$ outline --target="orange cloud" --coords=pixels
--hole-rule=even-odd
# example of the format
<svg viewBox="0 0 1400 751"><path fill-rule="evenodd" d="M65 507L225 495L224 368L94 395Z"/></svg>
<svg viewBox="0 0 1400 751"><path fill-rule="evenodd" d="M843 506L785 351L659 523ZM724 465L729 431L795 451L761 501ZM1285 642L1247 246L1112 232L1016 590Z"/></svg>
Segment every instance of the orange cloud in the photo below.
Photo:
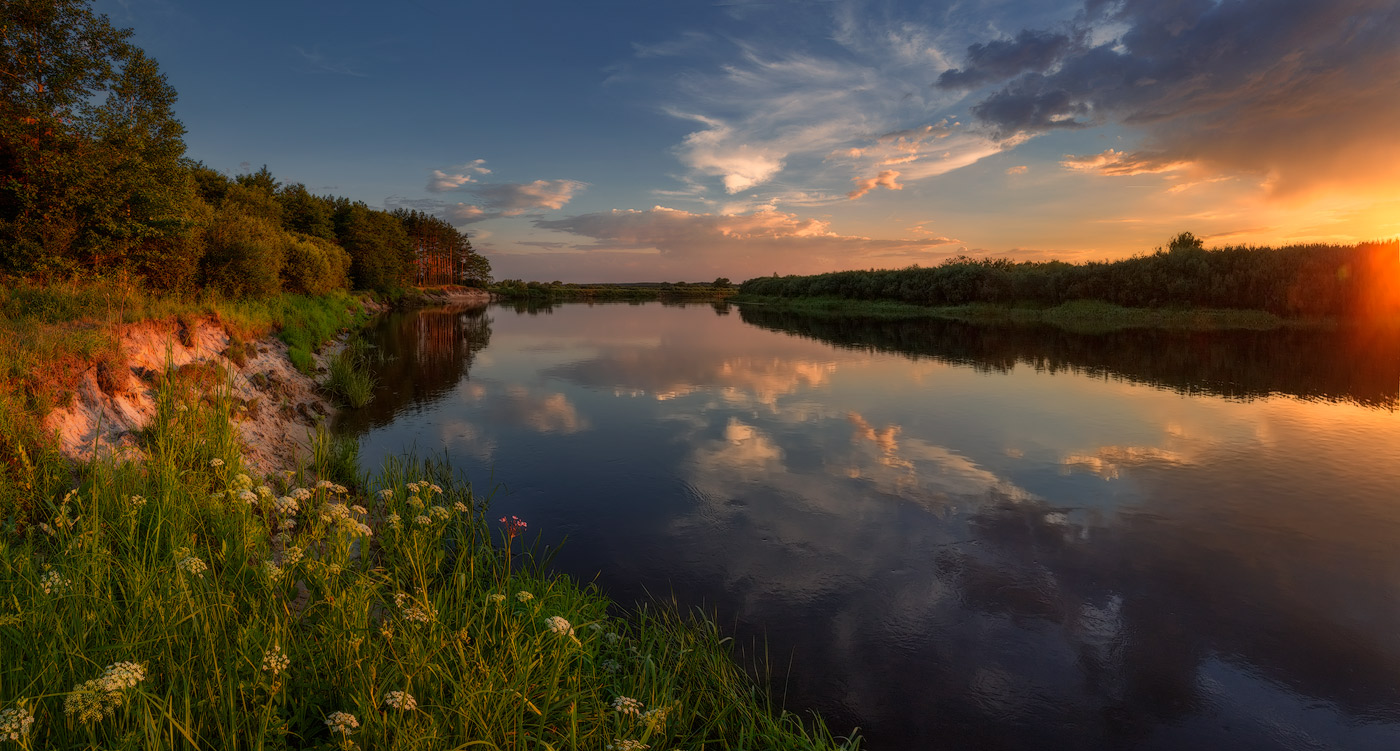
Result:
<svg viewBox="0 0 1400 751"><path fill-rule="evenodd" d="M1171 172L1186 169L1193 165L1189 162L1170 159L1162 156L1143 152L1129 153L1110 148L1101 153L1082 156L1066 155L1060 165L1070 170L1114 176L1125 176Z"/></svg>
<svg viewBox="0 0 1400 751"><path fill-rule="evenodd" d="M856 183L857 188L848 194L848 198L854 200L862 197L877 187L882 187L892 190L902 190L903 186L895 181L900 175L899 171L889 170L883 170L876 177L863 179L857 178L852 181Z"/></svg>

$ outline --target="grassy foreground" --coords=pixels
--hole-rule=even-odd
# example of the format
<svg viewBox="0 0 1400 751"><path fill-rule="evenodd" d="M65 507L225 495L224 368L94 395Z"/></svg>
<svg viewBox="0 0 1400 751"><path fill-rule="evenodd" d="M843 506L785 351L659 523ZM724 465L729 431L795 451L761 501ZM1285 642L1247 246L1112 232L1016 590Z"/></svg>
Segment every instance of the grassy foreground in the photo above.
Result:
<svg viewBox="0 0 1400 751"><path fill-rule="evenodd" d="M226 400L167 379L159 395L159 415L143 437L150 458L140 465L97 461L82 468L72 488L38 499L33 523L11 523L0 539L0 741L22 748L191 749L365 748L370 749L816 749L857 747L834 738L820 724L770 709L766 697L731 660L727 642L708 621L660 607L617 619L595 589L544 572L527 550L524 521L489 521L486 505L442 465L405 460L389 463L375 480L356 478L353 444L322 439L311 467L258 481L244 474Z"/></svg>
<svg viewBox="0 0 1400 751"><path fill-rule="evenodd" d="M971 322L999 322L1048 324L1076 332L1092 333L1138 328L1209 330L1245 329L1266 330L1292 326L1316 326L1324 322L1282 318L1266 311L1229 309L1130 308L1100 301L1080 300L1045 308L979 304L932 307L886 300L865 301L836 298L790 298L749 295L738 295L730 301L742 305L759 305L776 309L816 315L835 315L884 319L938 318Z"/></svg>

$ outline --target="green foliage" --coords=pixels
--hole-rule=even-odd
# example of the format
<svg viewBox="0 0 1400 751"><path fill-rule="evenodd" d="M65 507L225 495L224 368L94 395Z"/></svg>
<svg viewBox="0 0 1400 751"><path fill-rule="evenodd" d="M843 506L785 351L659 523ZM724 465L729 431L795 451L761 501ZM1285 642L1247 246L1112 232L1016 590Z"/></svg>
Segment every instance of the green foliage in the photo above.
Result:
<svg viewBox="0 0 1400 751"><path fill-rule="evenodd" d="M748 280L739 287L742 295L787 298L834 298L865 301L888 300L924 306L957 306L982 303L1023 307L1049 307L1076 300L1096 300L1126 307L1193 307L1261 310L1283 316L1373 316L1400 312L1400 296L1393 293L1393 280L1400 277L1400 241L1365 243L1353 246L1313 245L1277 248L1229 247L1209 250L1192 234L1185 232L1172 239L1167 250L1123 260L1075 265L1061 262L1016 262L1006 259L953 258L938 267L839 272L812 276L762 277Z"/></svg>
<svg viewBox="0 0 1400 751"><path fill-rule="evenodd" d="M176 94L151 58L129 41L132 31L119 29L91 9L91 0L11 0L0 5L0 249L0 272L46 282L103 274L140 277L151 290L193 296L205 290L240 299L283 292L319 293L351 285L384 292L415 283L461 283L483 286L490 283L490 263L473 251L465 235L441 219L414 212L392 214L331 196L313 196L299 183L283 186L266 166L233 179L184 157L183 127L173 114Z"/></svg>
<svg viewBox="0 0 1400 751"><path fill-rule="evenodd" d="M256 201L235 200L239 197L255 198L247 189L235 185L230 188L230 197L218 211L206 234L207 249L205 254L203 276L207 285L230 297L259 297L273 295L280 291L282 270L287 256L288 239L275 220L260 212Z"/></svg>
<svg viewBox="0 0 1400 751"><path fill-rule="evenodd" d="M362 338L353 338L337 353L330 360L325 388L346 404L357 409L371 402L376 381L370 368L369 355L369 346Z"/></svg>
<svg viewBox="0 0 1400 751"><path fill-rule="evenodd" d="M0 258L0 265L11 271L45 278L61 278L85 272L150 266L150 256L162 253L146 247L188 232L192 185L182 176L183 126L173 117L174 92L151 59L128 41L131 31L117 29L79 0L12 0L0 6L0 130L0 245L9 249Z"/></svg>
<svg viewBox="0 0 1400 751"><path fill-rule="evenodd" d="M282 287L286 292L317 295L348 288L351 260L349 254L333 241L310 235L296 234L287 237L285 262L282 271Z"/></svg>
<svg viewBox="0 0 1400 751"><path fill-rule="evenodd" d="M391 214L372 210L362 203L342 199L338 204L334 217L337 239L351 257L351 277L356 288L385 291L407 285L411 278L414 257L411 242L401 222Z"/></svg>

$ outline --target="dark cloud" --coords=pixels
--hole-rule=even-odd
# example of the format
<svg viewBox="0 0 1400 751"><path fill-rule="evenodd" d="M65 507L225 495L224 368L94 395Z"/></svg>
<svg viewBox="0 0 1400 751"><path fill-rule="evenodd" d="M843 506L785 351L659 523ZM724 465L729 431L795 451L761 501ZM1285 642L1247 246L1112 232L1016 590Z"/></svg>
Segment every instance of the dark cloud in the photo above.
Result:
<svg viewBox="0 0 1400 751"><path fill-rule="evenodd" d="M1071 39L1068 35L1034 30L1023 30L1015 38L975 44L968 48L966 68L947 70L940 76L936 84L940 89L968 89L1008 78L1026 71L1045 71L1071 47Z"/></svg>
<svg viewBox="0 0 1400 751"><path fill-rule="evenodd" d="M1256 173L1281 193L1332 183L1385 185L1400 179L1400 140L1393 135L1400 119L1400 5L1393 0L1237 0L1229 3L1210 0L1088 0L1072 35L1028 30L1009 40L971 46L966 67L943 74L937 85L947 88L985 84L998 86L971 109L999 138L1115 122L1145 130L1146 146L1157 159L1195 163L1204 171ZM1094 46L1095 30L1120 30L1117 38Z"/></svg>

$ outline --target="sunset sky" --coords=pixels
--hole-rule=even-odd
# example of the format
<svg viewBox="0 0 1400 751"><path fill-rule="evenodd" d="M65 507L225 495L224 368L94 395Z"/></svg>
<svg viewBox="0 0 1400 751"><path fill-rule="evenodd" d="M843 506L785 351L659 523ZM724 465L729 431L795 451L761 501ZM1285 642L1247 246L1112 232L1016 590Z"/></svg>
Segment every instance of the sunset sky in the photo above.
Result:
<svg viewBox="0 0 1400 751"><path fill-rule="evenodd" d="M95 5L155 58L179 94L189 156L232 175L267 165L279 179L386 208L408 207L437 213L466 231L500 278L576 281L702 280L935 263L958 253L1037 259L1115 258L1150 251L1183 230L1205 237L1208 245L1359 241L1400 236L1400 4L1393 0L1031 0L884 2L793 0L514 2L303 0L215 3L168 0L99 0Z"/></svg>

